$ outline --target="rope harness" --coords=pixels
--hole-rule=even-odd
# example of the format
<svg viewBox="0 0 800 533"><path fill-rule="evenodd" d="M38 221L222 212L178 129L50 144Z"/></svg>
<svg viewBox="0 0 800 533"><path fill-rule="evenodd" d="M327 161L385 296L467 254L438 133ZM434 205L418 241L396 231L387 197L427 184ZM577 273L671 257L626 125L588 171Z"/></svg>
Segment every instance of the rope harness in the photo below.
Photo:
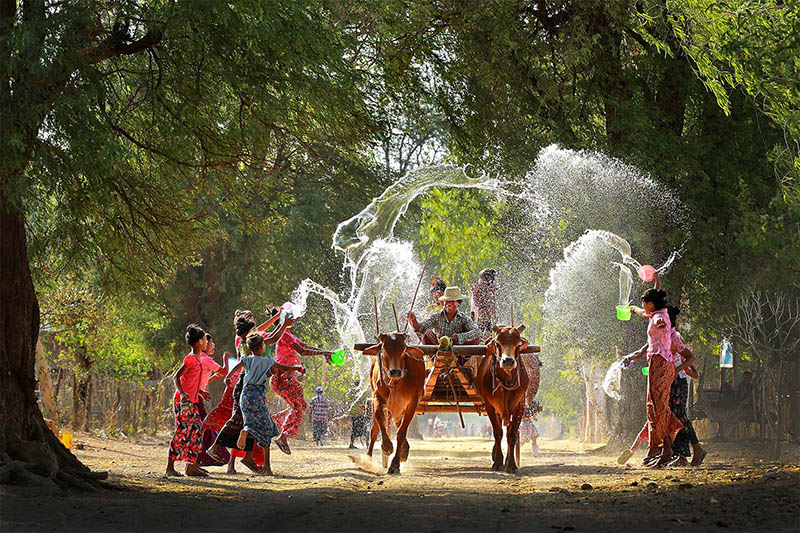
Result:
<svg viewBox="0 0 800 533"><path fill-rule="evenodd" d="M522 363L518 361L517 365L514 369L510 384L507 384L497 377L497 366L500 365L500 359L497 357L496 352L492 356L492 363L490 369L493 385L493 394L496 393L499 388L502 388L509 391L518 389L521 385L519 369L518 366ZM500 349L500 345L494 340L494 344ZM512 382L516 381L516 383Z"/></svg>
<svg viewBox="0 0 800 533"><path fill-rule="evenodd" d="M382 362L384 350L381 344L381 350L377 357L378 358L379 374L379 384L392 388L397 387L398 382L391 379L386 379L385 374L384 366ZM402 358L403 365L402 363L401 375L398 381L406 376L407 372L407 359L408 355L404 352Z"/></svg>

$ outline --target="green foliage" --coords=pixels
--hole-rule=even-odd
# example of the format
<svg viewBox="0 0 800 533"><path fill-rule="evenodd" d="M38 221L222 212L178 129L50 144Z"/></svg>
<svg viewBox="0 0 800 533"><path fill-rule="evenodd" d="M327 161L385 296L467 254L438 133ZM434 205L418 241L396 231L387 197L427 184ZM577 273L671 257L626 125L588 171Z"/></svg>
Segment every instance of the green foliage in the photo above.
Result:
<svg viewBox="0 0 800 533"><path fill-rule="evenodd" d="M498 237L495 217L495 213L486 200L485 193L471 191L445 190L434 188L421 204L423 209L421 234L424 250L433 245L431 256L438 260L439 265L437 273L451 285L459 285L464 293L476 281L478 272L493 264L495 255L502 246L502 240Z"/></svg>
<svg viewBox="0 0 800 533"><path fill-rule="evenodd" d="M195 320L225 339L233 309L282 302L299 281L307 276L340 290L339 263L328 242L334 227L381 191L395 173L440 157L513 176L528 171L539 149L555 141L567 147L600 149L642 168L679 193L695 220L681 260L666 282L670 292L687 303L694 338L713 346L734 309L738 291L753 287L797 289L800 278L800 234L798 41L800 13L797 3L701 0L624 2L400 2L396 0L208 2L93 1L77 3L12 2L0 22L0 109L0 209L21 209L27 223L29 256L48 324L55 328L66 359L85 360L122 376L140 376L174 358L184 324ZM433 243L438 274L466 289L481 268L514 258L527 267L516 282L524 288L515 296L527 320L541 319L541 295L551 264L523 262L529 251L503 248L499 228L516 228L515 205L490 203L477 191L432 191L417 213L423 250ZM559 220L544 230L537 243L549 258L584 231ZM567 411L571 367L563 366L543 392L560 412ZM563 339L579 339L586 352L605 359L615 345L558 325L548 326ZM664 228L630 227L631 240L658 246ZM333 342L321 319L303 332L314 342Z"/></svg>
<svg viewBox="0 0 800 533"><path fill-rule="evenodd" d="M103 372L118 379L143 379L153 371L165 371L170 363L169 359L165 360L153 346L151 335L164 325L150 308L130 302L112 302L104 298L99 298L84 285L73 281L67 281L42 294L43 305L43 320L47 331L53 331L52 339L44 337L45 342L51 344L49 352L58 354L56 359L77 375L86 379L91 371Z"/></svg>

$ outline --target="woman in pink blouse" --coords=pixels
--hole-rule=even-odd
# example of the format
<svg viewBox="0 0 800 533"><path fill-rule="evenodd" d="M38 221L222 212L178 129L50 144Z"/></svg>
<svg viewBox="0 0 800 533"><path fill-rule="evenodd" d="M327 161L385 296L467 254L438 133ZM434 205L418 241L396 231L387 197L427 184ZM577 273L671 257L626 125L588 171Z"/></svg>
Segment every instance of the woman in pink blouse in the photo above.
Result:
<svg viewBox="0 0 800 533"><path fill-rule="evenodd" d="M646 290L641 297L643 307L630 306L632 312L648 320L647 337L647 355L649 366L647 398L646 408L650 441L650 448L645 461L649 461L659 456L659 447L664 446L658 461L652 466L662 466L669 461L673 453L672 442L678 431L682 428L682 424L670 409L669 399L671 386L675 376L675 369L671 347L672 341L672 329L667 310L666 291L655 288ZM627 365L632 361L626 361Z"/></svg>

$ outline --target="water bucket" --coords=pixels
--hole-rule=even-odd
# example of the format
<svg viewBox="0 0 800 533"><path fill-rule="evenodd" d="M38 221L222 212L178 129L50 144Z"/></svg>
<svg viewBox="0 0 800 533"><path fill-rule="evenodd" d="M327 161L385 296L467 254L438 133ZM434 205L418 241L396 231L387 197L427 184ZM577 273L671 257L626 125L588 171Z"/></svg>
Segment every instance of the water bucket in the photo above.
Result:
<svg viewBox="0 0 800 533"><path fill-rule="evenodd" d="M647 366L643 367L642 368L642 373L644 376L648 376L649 374L649 367Z"/></svg>
<svg viewBox="0 0 800 533"><path fill-rule="evenodd" d="M655 268L651 265L642 265L636 270L641 280L645 282L649 282L653 281L656 272Z"/></svg>
<svg viewBox="0 0 800 533"><path fill-rule="evenodd" d="M631 317L631 313L630 306L624 305L625 306L616 306L616 312L618 320L624 321L628 321Z"/></svg>
<svg viewBox="0 0 800 533"><path fill-rule="evenodd" d="M336 351L331 354L331 362L333 366L342 366L345 361L345 354L343 348Z"/></svg>
<svg viewBox="0 0 800 533"><path fill-rule="evenodd" d="M60 442L69 450L71 450L73 445L73 434L71 433L63 433L59 438Z"/></svg>

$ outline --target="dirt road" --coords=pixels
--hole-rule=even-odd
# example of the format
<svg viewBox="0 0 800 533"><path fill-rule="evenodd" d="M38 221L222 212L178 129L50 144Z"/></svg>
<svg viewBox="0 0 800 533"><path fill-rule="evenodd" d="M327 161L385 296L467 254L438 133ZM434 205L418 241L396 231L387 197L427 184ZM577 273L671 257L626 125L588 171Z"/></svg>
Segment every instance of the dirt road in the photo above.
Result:
<svg viewBox="0 0 800 533"><path fill-rule="evenodd" d="M489 472L491 441L474 438L411 441L410 459L400 476L383 475L379 457L371 464L363 460L364 450L351 451L340 445L318 448L295 440L291 457L273 450L274 477L258 477L239 466L239 475L225 475L223 467L211 468L211 478L162 479L167 448L164 438L135 443L78 435L75 440L85 448L74 453L94 470L109 470L111 490L95 494L41 494L32 489L1 487L2 509L0 528L4 531L489 531L727 531L800 530L800 466L794 464L779 464L757 459L760 446L710 444L708 461L701 468L652 471L638 466L639 455L620 468L613 457L586 453L577 444L564 441L541 441L541 454L533 459L525 449L519 475ZM787 456L797 458L797 448Z"/></svg>

